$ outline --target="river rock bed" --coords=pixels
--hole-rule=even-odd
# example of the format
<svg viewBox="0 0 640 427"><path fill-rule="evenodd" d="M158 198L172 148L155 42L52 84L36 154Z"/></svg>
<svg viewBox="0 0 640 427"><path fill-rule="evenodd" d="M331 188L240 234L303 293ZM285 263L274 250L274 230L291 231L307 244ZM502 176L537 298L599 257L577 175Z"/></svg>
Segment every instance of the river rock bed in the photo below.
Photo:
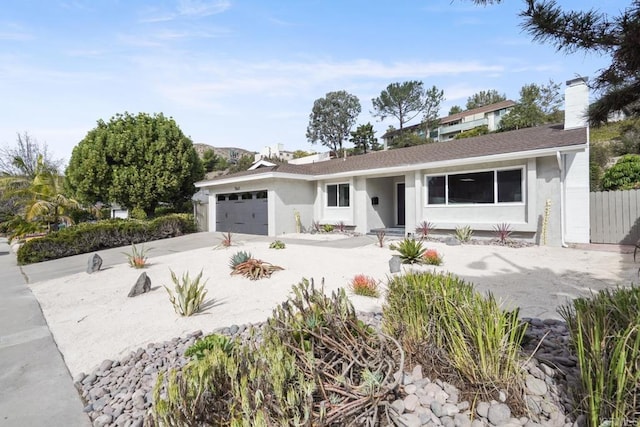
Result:
<svg viewBox="0 0 640 427"><path fill-rule="evenodd" d="M521 426L534 427L538 425L554 427L568 427L584 424L575 420L572 400L568 392L577 383L579 373L576 360L569 352L568 344L569 340L567 328L564 322L552 319L543 320L525 318L529 325L524 349L529 354L536 351L535 356L527 362L525 401L529 413L527 417L515 418L506 402L508 397L504 391L496 391L495 400L487 402L476 402L473 408L471 402L462 400L460 391L452 385L442 381L423 377L421 367L417 365L409 372L404 373L396 399L387 403L398 425L407 427L432 426L460 427L503 426ZM90 374L81 373L74 378L74 383L86 405L84 409L95 427L114 426L123 427L142 426L153 402L152 392L159 371L183 367L189 360L183 354L202 334L201 330L184 336L160 343L152 343L131 353L120 360L106 360ZM232 336L246 336L251 325L234 325L211 332ZM382 313L359 313L360 319L375 327L380 327Z"/></svg>

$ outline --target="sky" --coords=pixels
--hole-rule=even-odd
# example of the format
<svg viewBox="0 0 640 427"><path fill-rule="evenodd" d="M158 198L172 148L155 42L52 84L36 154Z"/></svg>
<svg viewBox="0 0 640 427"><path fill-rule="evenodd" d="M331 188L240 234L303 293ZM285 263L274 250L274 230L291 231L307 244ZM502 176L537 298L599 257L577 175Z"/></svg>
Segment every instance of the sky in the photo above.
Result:
<svg viewBox="0 0 640 427"><path fill-rule="evenodd" d="M517 101L521 86L531 83L564 82L577 76L593 77L611 61L602 54L557 52L553 46L536 42L522 29L518 11L524 6L522 0L506 0L503 4L484 7L462 0L3 0L0 21L0 146L15 146L17 135L27 133L60 159L68 161L74 148L100 119L108 122L116 113L160 113L174 118L180 129L196 143L258 151L278 143L286 150L326 151L325 147L309 143L305 135L314 101L330 92L343 90L358 97L363 109L356 124L372 123L379 138L390 125L399 126L396 118L381 121L372 115L372 102L389 84L416 80L445 91L441 117L454 105L464 106L469 95L492 88ZM615 15L630 4L628 0L559 0L566 9L584 10L592 8Z"/></svg>

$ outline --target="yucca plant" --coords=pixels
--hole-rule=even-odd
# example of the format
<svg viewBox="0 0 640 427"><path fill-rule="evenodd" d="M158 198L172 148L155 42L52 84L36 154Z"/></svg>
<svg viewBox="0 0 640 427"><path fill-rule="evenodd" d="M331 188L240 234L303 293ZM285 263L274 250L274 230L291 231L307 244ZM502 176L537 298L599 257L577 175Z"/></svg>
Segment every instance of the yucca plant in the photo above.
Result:
<svg viewBox="0 0 640 427"><path fill-rule="evenodd" d="M143 244L140 248L136 248L135 244L132 244L130 253L124 253L128 260L129 265L134 268L138 269L146 267L147 263L147 258L146 254L149 249L145 248Z"/></svg>
<svg viewBox="0 0 640 427"><path fill-rule="evenodd" d="M174 309L180 316L190 316L195 313L199 312L207 292L205 288L206 281L201 283L202 275L202 270L194 279L190 279L188 271L184 273L180 281L174 272L170 269L173 283L175 288L173 293L166 285L164 286L168 293L170 301L174 307Z"/></svg>
<svg viewBox="0 0 640 427"><path fill-rule="evenodd" d="M473 234L473 231L469 225L462 227L463 226L456 227L455 232L455 236L458 241L462 243L465 243L470 241Z"/></svg>
<svg viewBox="0 0 640 427"><path fill-rule="evenodd" d="M378 281L372 277L361 274L357 274L351 280L348 285L349 288L354 294L364 296L372 297L376 298L379 297Z"/></svg>
<svg viewBox="0 0 640 427"><path fill-rule="evenodd" d="M400 255L401 260L403 264L414 264L423 262L423 256L426 249L423 246L421 241L418 241L412 238L406 238L401 241L393 245L392 249L397 251Z"/></svg>
<svg viewBox="0 0 640 427"><path fill-rule="evenodd" d="M493 230L494 228L494 233L498 241L501 245L505 245L509 242L509 238L512 233L512 227L507 223L502 223L494 225Z"/></svg>
<svg viewBox="0 0 640 427"><path fill-rule="evenodd" d="M229 265L232 270L236 268L236 266L245 262L252 258L252 257L251 253L244 251L239 251L237 252L231 256L230 260Z"/></svg>
<svg viewBox="0 0 640 427"><path fill-rule="evenodd" d="M433 230L435 228L434 224L430 222L425 220L426 221L422 221L416 228L415 231L418 236L422 239L427 239L429 235Z"/></svg>

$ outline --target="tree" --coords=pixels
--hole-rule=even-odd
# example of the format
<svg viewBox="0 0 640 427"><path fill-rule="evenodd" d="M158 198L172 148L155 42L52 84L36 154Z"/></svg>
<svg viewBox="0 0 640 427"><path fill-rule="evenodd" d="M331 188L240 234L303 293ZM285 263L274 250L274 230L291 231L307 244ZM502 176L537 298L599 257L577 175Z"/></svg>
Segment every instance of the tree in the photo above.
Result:
<svg viewBox="0 0 640 427"><path fill-rule="evenodd" d="M342 150L342 146L343 140L349 136L349 133L361 111L361 106L358 98L344 91L328 92L324 98L320 98L315 101L309 119L306 136L309 141L314 144L319 142L335 152Z"/></svg>
<svg viewBox="0 0 640 427"><path fill-rule="evenodd" d="M293 153L293 159L296 159L306 157L317 153L314 152L309 152L302 150L295 150Z"/></svg>
<svg viewBox="0 0 640 427"><path fill-rule="evenodd" d="M500 102L507 100L505 93L501 94L495 89L491 89L486 91L481 91L474 94L467 98L466 109L469 110Z"/></svg>
<svg viewBox="0 0 640 427"><path fill-rule="evenodd" d="M105 203L117 203L130 209L142 209L148 215L152 215L159 203L166 203L178 208L195 193L194 183L204 176L203 167L191 140L185 136L172 118L165 117L162 113L151 116L145 113L134 115L127 112L112 117L108 123L100 119L97 124L73 150L69 165L66 170L67 185L77 199L83 202L93 204L99 201Z"/></svg>
<svg viewBox="0 0 640 427"><path fill-rule="evenodd" d="M433 86L424 92L424 103L423 110L424 114L422 123L425 125L425 137L428 138L430 130L437 126L439 121L439 112L441 104L444 99L444 91L439 89L435 86Z"/></svg>
<svg viewBox="0 0 640 427"><path fill-rule="evenodd" d="M618 190L626 190L640 187L640 155L633 154L629 154L623 156L611 167L605 171L602 180L602 188L607 191Z"/></svg>
<svg viewBox="0 0 640 427"><path fill-rule="evenodd" d="M431 141L429 138L417 134L412 132L403 131L397 136L392 139L391 143L389 148L402 148L419 145L425 144Z"/></svg>
<svg viewBox="0 0 640 427"><path fill-rule="evenodd" d="M369 123L358 126L355 131L350 132L351 136L350 140L355 146L354 152L358 154L362 153L366 154L368 150L371 151L377 151L382 148L375 136L372 123L368 122Z"/></svg>
<svg viewBox="0 0 640 427"><path fill-rule="evenodd" d="M580 51L599 54L611 55L612 61L608 67L600 71L591 85L597 91L601 94L598 100L591 104L588 113L590 124L595 125L605 123L612 112L622 111L631 116L640 117L640 49L638 49L638 34L640 34L640 1L632 0L630 6L613 16L604 14L594 9L586 11L565 11L554 0L524 0L525 8L519 13L523 20L522 27L537 41L550 43L558 50L569 54ZM501 3L501 0L473 0L474 3L483 5Z"/></svg>
<svg viewBox="0 0 640 427"><path fill-rule="evenodd" d="M221 156L217 155L213 149L208 149L203 152L201 160L203 165L204 171L205 173L211 172L215 170L223 170L227 168L228 164L225 158Z"/></svg>
<svg viewBox="0 0 640 427"><path fill-rule="evenodd" d="M520 98L519 103L510 110L507 114L503 116L500 122L500 130L511 130L532 127L545 123L547 117L540 106L541 92L540 88L536 83L524 85L520 91Z"/></svg>
<svg viewBox="0 0 640 427"><path fill-rule="evenodd" d="M448 113L449 116L460 113L464 110L460 107L461 106L455 105L451 107Z"/></svg>
<svg viewBox="0 0 640 427"><path fill-rule="evenodd" d="M254 162L254 156L250 155L244 155L238 159L236 163L230 166L227 172L230 174L248 170L248 168L252 166Z"/></svg>
<svg viewBox="0 0 640 427"><path fill-rule="evenodd" d="M402 130L405 124L423 112L425 108L425 101L426 93L423 87L423 83L419 81L408 81L401 83L393 83L389 85L380 94L377 98L372 99L372 102L374 110L371 114L383 120L387 117L392 116L399 120L399 129Z"/></svg>
<svg viewBox="0 0 640 427"><path fill-rule="evenodd" d="M22 135L18 132L16 146L12 147L4 147L0 148L0 174L19 176L25 176L33 179L37 173L39 159L42 159L42 167L54 171L58 171L63 163L62 159L55 159L49 151L46 143L41 145L35 138L33 138L25 131Z"/></svg>

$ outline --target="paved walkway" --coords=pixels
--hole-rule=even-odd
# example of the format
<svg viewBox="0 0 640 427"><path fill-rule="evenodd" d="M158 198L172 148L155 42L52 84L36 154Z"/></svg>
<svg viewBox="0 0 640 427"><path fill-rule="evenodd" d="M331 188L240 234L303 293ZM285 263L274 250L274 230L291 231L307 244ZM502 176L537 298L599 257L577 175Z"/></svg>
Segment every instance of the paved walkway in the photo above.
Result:
<svg viewBox="0 0 640 427"><path fill-rule="evenodd" d="M25 427L90 426L89 418L83 413L83 405L67 368L46 323L38 302L25 284L61 277L86 270L88 255L86 254L19 267L6 239L0 237L0 427ZM153 257L220 244L221 234L203 232L175 238L150 242L146 246L152 250ZM377 239L370 236L361 236L352 238L327 241L278 238L287 243L297 243L315 246L351 248L370 244ZM103 261L103 268L122 263L125 247L98 251ZM272 237L248 235L232 235L235 241L274 241Z"/></svg>

